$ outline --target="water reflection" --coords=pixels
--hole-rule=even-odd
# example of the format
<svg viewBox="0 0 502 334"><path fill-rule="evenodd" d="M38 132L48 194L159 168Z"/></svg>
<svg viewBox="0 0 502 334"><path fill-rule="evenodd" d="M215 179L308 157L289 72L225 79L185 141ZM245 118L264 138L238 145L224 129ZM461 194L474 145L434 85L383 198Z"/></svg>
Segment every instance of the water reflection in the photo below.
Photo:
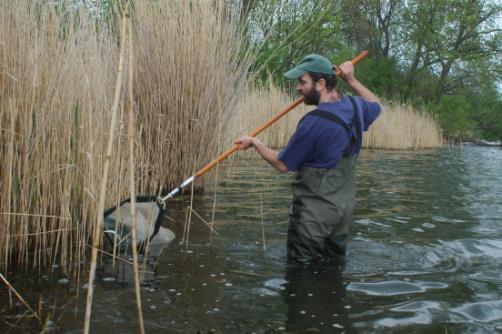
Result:
<svg viewBox="0 0 502 334"><path fill-rule="evenodd" d="M358 164L358 188L356 209L354 214L356 231L364 234L357 225L365 221L369 224L385 224L392 223L392 228L381 227L377 229L372 229L371 240L388 239L390 232L393 240L401 240L406 241L413 240L426 242L436 239L450 240L456 238L465 238L469 237L468 230L476 218L468 208L465 199L466 187L469 183L469 167L470 161L464 157L461 149L448 150L427 150L416 152L365 151ZM438 228L438 222L455 225L455 228Z"/></svg>
<svg viewBox="0 0 502 334"><path fill-rule="evenodd" d="M113 261L111 257L105 256L97 273L97 277L104 283L111 283L132 284L134 280L133 260L131 256L127 257L123 255L118 257ZM141 283L145 286L153 285L155 281L155 275L156 263L154 258L144 258L141 254L138 258L138 275Z"/></svg>
<svg viewBox="0 0 502 334"><path fill-rule="evenodd" d="M211 236L208 228L198 217L192 220L188 244L178 244L184 231L190 197L181 196L168 203L168 219L164 224L176 233L177 239L158 259L154 286L142 287L146 332L181 333L206 333L214 329L218 333L306 333L310 332L342 333L493 333L502 330L502 281L500 273L502 266L502 173L502 150L480 148L455 148L416 152L364 151L359 162L357 203L348 246L347 262L343 268L304 270L288 268L286 254L287 214L291 199L290 176L277 174L265 163L258 161L236 161L219 171L219 184L207 187L206 193L193 198L193 209L206 221L211 222L215 201L214 224L219 234ZM111 284L96 285L91 328L106 332L137 333L133 288L129 285ZM80 332L81 307L60 321L60 332Z"/></svg>
<svg viewBox="0 0 502 334"><path fill-rule="evenodd" d="M361 292L369 295L378 296L391 296L407 294L415 294L425 292L431 289L444 289L448 287L446 283L415 281L417 282L393 280L388 280L388 281L369 283L351 283L348 287L348 291Z"/></svg>
<svg viewBox="0 0 502 334"><path fill-rule="evenodd" d="M220 235L213 235L212 246L206 246L210 240L208 227L197 220L192 221L188 248L184 245L173 244L159 262L158 274L159 286L155 293L147 295L155 309L146 314L152 325L173 333L204 332L214 329L219 333L299 333L318 332L334 333L415 332L493 332L499 329L502 289L500 284L501 246L502 233L499 228L501 213L500 199L486 191L489 184L497 195L501 192L502 179L494 172L496 163L502 164L502 154L454 149L417 152L364 151L358 166L358 194L346 266L309 270L286 266L287 213L290 202L289 176L275 174L265 163L238 161L229 170L222 169L222 178L216 188L209 187L205 195L194 198L193 207L201 217L211 220L216 190L215 227ZM166 223L179 237L185 228L187 197L180 197L170 203L169 214L172 220ZM168 303L155 298L155 294L167 296ZM483 163L481 157L487 153L492 161ZM476 198L486 199L492 203L478 203Z"/></svg>
<svg viewBox="0 0 502 334"><path fill-rule="evenodd" d="M348 313L350 306L345 299L345 292L346 284L343 280L343 265L324 265L307 267L295 266L288 266L285 277L286 281L285 288L282 292L284 301L287 306L287 319L285 328L288 333L344 333L349 324Z"/></svg>
<svg viewBox="0 0 502 334"><path fill-rule="evenodd" d="M498 300L491 300L482 302L474 303L468 303L461 306L453 309L452 311L456 312L462 315L467 319L469 319L481 322L486 323L497 321L498 322L502 321L502 301Z"/></svg>

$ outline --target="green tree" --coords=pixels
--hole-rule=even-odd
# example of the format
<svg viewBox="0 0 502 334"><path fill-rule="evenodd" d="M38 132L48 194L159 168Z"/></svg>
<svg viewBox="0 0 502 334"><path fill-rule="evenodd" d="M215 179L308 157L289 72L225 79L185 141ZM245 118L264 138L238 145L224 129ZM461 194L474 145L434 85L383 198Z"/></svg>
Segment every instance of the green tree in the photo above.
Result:
<svg viewBox="0 0 502 334"><path fill-rule="evenodd" d="M482 104L473 105L474 97L480 93L481 87L492 85L500 78L501 71L500 56L502 52L500 17L502 12L502 4L492 0L341 0L334 1L278 0L273 1L247 0L254 3L250 22L255 29L252 37L263 43L257 64L265 69L265 76L272 75L277 82L283 82L282 73L305 55L312 52L321 53L338 63L365 49L370 50L370 58L357 67L358 75L375 93L390 99L406 100L418 105L424 105L441 120L447 134L456 137L477 133L486 136L491 136L500 131L498 127L490 126L490 130L484 130L488 124L497 124L493 119L500 102L498 94L487 96ZM263 17L267 20L256 20Z"/></svg>
<svg viewBox="0 0 502 334"><path fill-rule="evenodd" d="M480 136L489 140L502 140L502 100L494 85L490 86L481 86L478 94L475 94L469 97L469 101L471 105L471 118L477 125Z"/></svg>
<svg viewBox="0 0 502 334"><path fill-rule="evenodd" d="M360 49L367 49L374 58L391 58L396 48L396 44L404 12L406 8L404 0L365 0L355 1L345 0L340 2L340 9L343 14L342 19L342 29L348 44Z"/></svg>
<svg viewBox="0 0 502 334"><path fill-rule="evenodd" d="M340 16L335 13L336 2L325 0L278 0L264 1L256 0L248 15L249 33L250 37L256 45L260 47L256 68L261 70L261 79L267 79L270 75L278 85L284 83L283 74L286 71L307 54L314 53L322 54L335 62L352 53L345 47L340 28Z"/></svg>
<svg viewBox="0 0 502 334"><path fill-rule="evenodd" d="M466 136L472 137L474 128L475 128L474 123L469 117L470 106L465 96L459 95L449 95L441 98L438 104L431 107L439 116L439 121L446 137L452 139L459 139Z"/></svg>
<svg viewBox="0 0 502 334"><path fill-rule="evenodd" d="M406 94L410 97L416 94L425 99L438 101L444 95L453 93L465 83L466 78L480 74L470 69L480 66L484 67L483 76L489 77L496 71L497 63L494 57L501 52L501 46L499 42L501 29L497 20L501 12L501 5L496 2L472 0L418 0L409 2L405 15L403 30L407 32L403 36L402 45L406 46L403 50L403 60L411 64L406 71L407 81ZM415 77L423 78L430 77L428 84L432 89L417 92L416 88L420 86Z"/></svg>

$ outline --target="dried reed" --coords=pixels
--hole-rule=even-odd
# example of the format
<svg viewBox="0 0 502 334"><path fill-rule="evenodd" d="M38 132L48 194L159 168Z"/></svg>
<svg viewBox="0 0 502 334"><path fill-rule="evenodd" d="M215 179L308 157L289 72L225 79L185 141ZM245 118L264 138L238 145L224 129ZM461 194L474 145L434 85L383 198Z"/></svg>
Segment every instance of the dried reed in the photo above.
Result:
<svg viewBox="0 0 502 334"><path fill-rule="evenodd" d="M414 110L410 105L394 103L384 103L382 114L364 135L363 147L367 148L388 149L417 149L441 147L443 143L441 131L434 119L423 112ZM292 100L288 95L272 85L265 89L256 89L239 101L237 112L231 120L227 133L227 138L235 138L247 133L253 128L263 122L275 112ZM259 136L262 141L272 147L283 147L295 130L298 122L305 113L314 108L301 105ZM245 158L251 155L241 153Z"/></svg>
<svg viewBox="0 0 502 334"><path fill-rule="evenodd" d="M127 21L129 62L128 60L128 76L127 80L128 86L129 110L128 138L129 142L129 168L130 201L131 205L130 210L132 226L131 234L132 244L133 265L135 289L137 312L140 331L141 334L145 334L142 307L140 284L140 278L138 274L138 265L137 238L136 204L135 169L135 162L134 157L135 151L135 147L134 143L135 139L134 102L133 87L133 68L134 60L133 33L131 20L128 16Z"/></svg>
<svg viewBox="0 0 502 334"><path fill-rule="evenodd" d="M276 87L270 81L269 88L250 90L248 94L240 99L235 112L229 120L229 124L226 130L226 138L231 142L243 135L245 135L262 124L284 107L292 102L292 98L280 89ZM301 104L281 119L259 135L260 140L269 146L274 147L283 147L296 128L298 121L304 116L306 112L314 108ZM248 156L245 151L238 154Z"/></svg>
<svg viewBox="0 0 502 334"><path fill-rule="evenodd" d="M111 111L111 115L110 127L104 164L101 180L99 203L96 214L96 223L94 227L92 242L93 246L92 250L91 265L89 272L89 276L85 316L84 323L84 333L89 334L91 310L93 297L95 273L96 271L98 249L101 245L103 230L103 214L105 207L107 185L115 138L115 131L117 127L118 112L121 94L123 75L124 57L126 48L125 45L126 20L122 19L120 34L120 43L121 47L117 72L114 99Z"/></svg>
<svg viewBox="0 0 502 334"><path fill-rule="evenodd" d="M262 249L265 253L266 249L266 245L265 230L264 220L263 207L263 195L260 191L259 196L260 194L260 212L262 235Z"/></svg>
<svg viewBox="0 0 502 334"><path fill-rule="evenodd" d="M85 260L85 248L93 226L92 221L96 214L96 199L99 195L98 181L101 170L104 149L103 138L109 114L103 112L104 106L111 105L110 63L115 55L115 48L105 29L100 29L102 35L97 35L96 23L83 12L73 13L79 16L78 22L63 8L53 4L31 5L26 0L0 1L0 161L0 212L5 213L0 216L0 262L6 270L11 262L40 268L58 261L66 272L73 267L78 275L80 263Z"/></svg>
<svg viewBox="0 0 502 334"><path fill-rule="evenodd" d="M384 105L382 113L363 138L363 147L381 149L415 149L434 148L441 147L443 143L442 131L434 119L429 115L422 111L417 111L408 104L391 102Z"/></svg>
<svg viewBox="0 0 502 334"><path fill-rule="evenodd" d="M140 190L144 193L155 193L159 185L176 186L194 170L208 162L221 151L222 143L218 142L225 120L234 112L237 99L247 88L247 74L254 54L244 46L243 37L238 27L238 17L228 12L223 0L203 1L164 0L154 2L146 1L136 2L137 56L135 94L142 127L139 134L144 148L142 158L143 164L139 166Z"/></svg>
<svg viewBox="0 0 502 334"><path fill-rule="evenodd" d="M0 264L6 269L12 263L48 268L52 263L60 263L64 272L79 276L81 262L85 263L88 243L96 227L95 220L103 211L97 200L104 196L105 207L113 206L129 196L128 167L129 152L123 107L119 106L117 134L112 156L107 158L106 136L110 132L111 110L114 94L113 70L116 66L119 52L116 38L108 27L97 22L83 9L73 12L62 4L51 2L32 4L24 0L0 1L0 4L0 149ZM137 194L155 194L160 187L168 188L180 183L195 166L200 166L221 151L223 122L235 108L236 101L248 86L247 73L254 54L244 47L243 38L238 28L238 17L229 12L224 0L207 1L161 0L162 1L135 1L133 21L137 55L134 61L134 95L136 124L134 144L135 184ZM109 161L110 171L106 187L100 190L105 161Z"/></svg>
<svg viewBox="0 0 502 334"><path fill-rule="evenodd" d="M7 287L11 293L12 291L18 299L32 314L39 322L42 325L42 321L39 315L40 312L38 313L33 310L29 305L7 280L0 272L0 278Z"/></svg>

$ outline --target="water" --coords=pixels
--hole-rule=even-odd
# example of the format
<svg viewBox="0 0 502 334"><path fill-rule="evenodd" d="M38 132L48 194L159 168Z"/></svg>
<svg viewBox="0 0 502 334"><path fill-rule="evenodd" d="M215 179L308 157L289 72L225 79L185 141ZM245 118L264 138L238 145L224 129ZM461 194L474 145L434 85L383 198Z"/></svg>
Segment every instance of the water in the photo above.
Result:
<svg viewBox="0 0 502 334"><path fill-rule="evenodd" d="M188 246L174 242L157 260L155 277L142 288L145 325L147 333L376 333L487 333L502 332L502 177L502 150L494 148L468 147L438 150L401 152L387 151L364 151L359 161L357 203L345 267L302 269L287 268L285 244L290 193L290 175L280 175L262 161L234 161L220 170L217 187L209 187L204 195L194 197L193 208L205 221L211 222L216 189L215 231L210 247L210 232L206 224L193 213ZM96 286L91 327L95 333L137 333L134 292L131 284L102 279ZM63 333L78 333L82 329L83 307L67 307L59 313L54 328ZM189 198L185 195L170 202L166 225L174 230L181 241ZM69 289L56 281L52 289Z"/></svg>

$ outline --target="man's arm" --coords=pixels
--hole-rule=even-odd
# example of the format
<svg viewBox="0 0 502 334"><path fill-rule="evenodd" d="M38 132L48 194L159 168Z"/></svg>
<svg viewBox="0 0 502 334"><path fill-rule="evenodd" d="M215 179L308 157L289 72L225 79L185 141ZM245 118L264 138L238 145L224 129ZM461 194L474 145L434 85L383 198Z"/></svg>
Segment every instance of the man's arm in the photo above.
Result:
<svg viewBox="0 0 502 334"><path fill-rule="evenodd" d="M355 78L354 71L354 65L349 61L345 62L339 66L341 73L340 75L350 88L355 91L357 95L358 95L364 99L369 102L375 102L381 104L379 98L375 95L367 88L360 82Z"/></svg>
<svg viewBox="0 0 502 334"><path fill-rule="evenodd" d="M269 148L259 140L253 137L246 136L242 137L235 141L235 145L236 144L240 145L239 150L243 150L253 146L260 156L272 166L282 173L288 172L288 167L280 160L278 158L278 152L274 150Z"/></svg>

